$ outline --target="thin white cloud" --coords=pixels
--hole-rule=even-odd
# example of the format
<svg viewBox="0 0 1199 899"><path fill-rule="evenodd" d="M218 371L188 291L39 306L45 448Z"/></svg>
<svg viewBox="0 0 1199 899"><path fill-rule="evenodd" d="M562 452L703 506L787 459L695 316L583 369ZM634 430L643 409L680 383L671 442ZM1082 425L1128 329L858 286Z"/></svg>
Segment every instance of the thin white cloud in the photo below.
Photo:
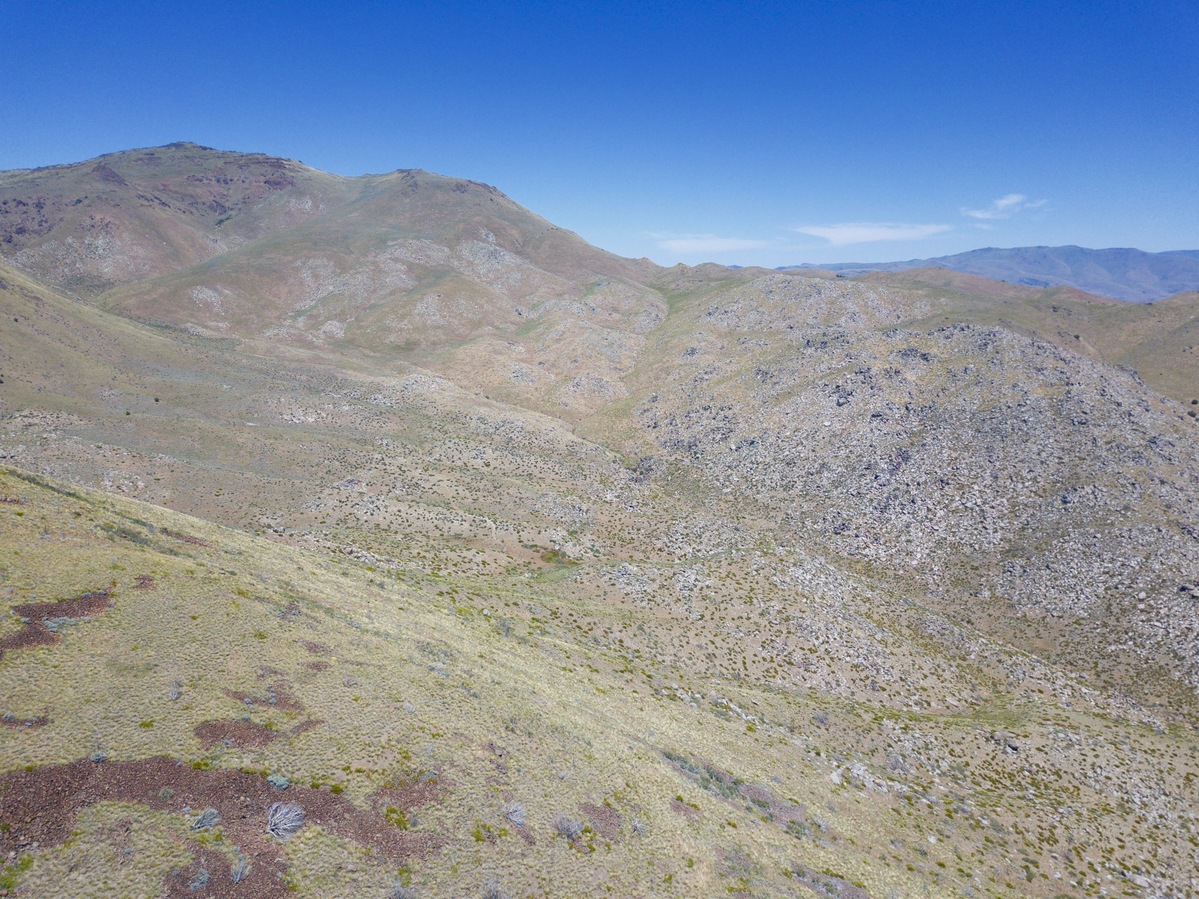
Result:
<svg viewBox="0 0 1199 899"><path fill-rule="evenodd" d="M939 224L863 223L846 223L823 226L805 226L793 228L796 232L822 238L834 246L845 246L854 244L887 241L919 240L952 230L951 225Z"/></svg>
<svg viewBox="0 0 1199 899"><path fill-rule="evenodd" d="M657 239L659 247L670 252L684 255L699 254L710 254L762 248L768 246L768 242L760 240L717 236L709 234L672 236L662 235L650 235Z"/></svg>
<svg viewBox="0 0 1199 899"><path fill-rule="evenodd" d="M1034 201L1030 201L1025 194L1011 193L995 200L987 207L980 209L968 209L964 208L960 211L965 216L980 220L1008 219L1026 209L1031 209L1043 206L1047 201L1043 199Z"/></svg>

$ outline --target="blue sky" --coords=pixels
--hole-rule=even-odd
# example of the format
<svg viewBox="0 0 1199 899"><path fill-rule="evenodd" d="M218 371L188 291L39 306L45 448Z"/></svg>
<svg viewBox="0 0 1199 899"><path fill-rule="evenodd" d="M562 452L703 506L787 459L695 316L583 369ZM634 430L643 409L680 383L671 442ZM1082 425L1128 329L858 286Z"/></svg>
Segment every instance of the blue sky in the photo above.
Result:
<svg viewBox="0 0 1199 899"><path fill-rule="evenodd" d="M1193 0L1025 2L630 3L470 2L402 3L6 2L0 24L0 170L76 161L114 150L188 140L225 149L270 152L346 175L414 167L492 183L534 211L611 251L664 263L705 261L746 264L894 260L947 254L981 246L1058 245L1133 246L1149 250L1199 248L1199 9Z"/></svg>

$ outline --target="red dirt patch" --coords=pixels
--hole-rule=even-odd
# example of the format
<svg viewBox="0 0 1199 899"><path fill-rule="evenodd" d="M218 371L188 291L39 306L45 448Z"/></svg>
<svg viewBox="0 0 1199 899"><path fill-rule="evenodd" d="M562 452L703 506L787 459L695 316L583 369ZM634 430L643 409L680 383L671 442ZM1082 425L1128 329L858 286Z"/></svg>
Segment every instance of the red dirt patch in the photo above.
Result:
<svg viewBox="0 0 1199 899"><path fill-rule="evenodd" d="M617 841L621 834L621 818L615 810L607 806L582 803L579 807L590 823L593 829L601 836L611 842Z"/></svg>
<svg viewBox="0 0 1199 899"><path fill-rule="evenodd" d="M0 725L18 728L39 728L47 725L50 720L47 714L34 717L21 717L9 712L0 717Z"/></svg>
<svg viewBox="0 0 1199 899"><path fill-rule="evenodd" d="M233 748L261 749L277 738L279 734L255 722L242 720L212 720L203 722L195 727L193 732L203 748L208 750L220 743Z"/></svg>
<svg viewBox="0 0 1199 899"><path fill-rule="evenodd" d="M838 876L821 873L795 863L788 875L797 880L823 899L870 899L867 890Z"/></svg>
<svg viewBox="0 0 1199 899"><path fill-rule="evenodd" d="M160 532L167 536L182 542L207 548L212 548L212 544L207 541L195 536L184 533L174 531L163 527Z"/></svg>
<svg viewBox="0 0 1199 899"><path fill-rule="evenodd" d="M329 669L331 666L328 662L320 661L311 661L305 664L306 669L316 672L323 671Z"/></svg>
<svg viewBox="0 0 1199 899"><path fill-rule="evenodd" d="M418 779L410 783L402 784L394 784L383 787L371 796L372 805L379 810L392 806L404 809L413 809L439 800L448 789L441 778Z"/></svg>
<svg viewBox="0 0 1199 899"><path fill-rule="evenodd" d="M17 497L4 496L0 496L0 505L29 505L28 501Z"/></svg>
<svg viewBox="0 0 1199 899"><path fill-rule="evenodd" d="M276 681L267 688L264 696L257 696L240 691L224 690L226 696L248 706L260 705L273 707L289 711L299 712L304 710L303 705L291 694L288 683L282 681Z"/></svg>
<svg viewBox="0 0 1199 899"><path fill-rule="evenodd" d="M111 598L107 590L84 594L76 599L52 603L27 604L14 607L12 611L28 621L21 630L0 639L0 660L7 650L24 649L57 644L61 638L47 626L46 621L62 618L80 619L93 617L107 610L111 604Z"/></svg>
<svg viewBox="0 0 1199 899"><path fill-rule="evenodd" d="M689 823L695 823L700 820L701 814L699 810L692 807L677 799L672 799L670 805L672 810L686 818Z"/></svg>
<svg viewBox="0 0 1199 899"><path fill-rule="evenodd" d="M314 720L306 720L297 724L285 733L289 737L296 736L315 728L325 723L323 719L316 719Z"/></svg>
<svg viewBox="0 0 1199 899"><path fill-rule="evenodd" d="M745 784L740 787L740 795L768 814L771 820L783 827L792 822L807 824L808 820L805 807L789 800L778 797L767 786L752 784Z"/></svg>
<svg viewBox="0 0 1199 899"><path fill-rule="evenodd" d="M194 861L186 868L172 872L162 882L164 893L170 899L189 899L208 896L231 897L244 897L256 899L283 899L289 895L286 882L278 877L253 876L258 873L251 869L240 883L233 883L231 866L228 859L209 849L196 849L194 853ZM201 887L192 887L200 882L202 871L207 873L207 882Z"/></svg>
<svg viewBox="0 0 1199 899"><path fill-rule="evenodd" d="M444 840L432 834L401 831L372 809L360 809L339 795L298 785L281 792L259 776L223 769L202 771L170 758L158 757L133 761L93 763L87 760L8 773L0 777L0 818L8 827L0 831L0 855L38 843L43 849L59 845L70 835L78 809L103 801L135 803L181 815L183 808L217 810L226 839L238 848L253 865L249 877L240 884L232 884L226 862L205 864L212 878L206 894L273 897L286 865L278 842L266 833L266 811L272 803L283 800L303 807L307 824L318 824L342 837L371 848L389 860L412 860L438 849ZM397 793L398 801L429 801L434 792ZM190 895L206 895L203 890Z"/></svg>
<svg viewBox="0 0 1199 899"><path fill-rule="evenodd" d="M135 589L150 589L154 587L156 582L153 576L144 574L142 575L138 575L136 579Z"/></svg>
<svg viewBox="0 0 1199 899"><path fill-rule="evenodd" d="M243 719L207 720L195 727L193 732L204 749L211 749L219 743L232 748L258 749L281 737L289 738L301 734L322 724L323 720L306 720L285 731L275 731L255 722Z"/></svg>
<svg viewBox="0 0 1199 899"><path fill-rule="evenodd" d="M330 654L331 650L329 646L323 643L311 641L303 641L302 645L310 653L316 655L326 655Z"/></svg>

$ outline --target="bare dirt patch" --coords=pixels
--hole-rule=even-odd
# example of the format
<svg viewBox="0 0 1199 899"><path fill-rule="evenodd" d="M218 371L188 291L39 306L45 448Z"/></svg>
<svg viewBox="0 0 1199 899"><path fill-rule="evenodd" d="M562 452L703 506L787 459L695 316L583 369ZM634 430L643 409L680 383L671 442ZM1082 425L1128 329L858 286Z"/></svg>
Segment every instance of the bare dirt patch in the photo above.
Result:
<svg viewBox="0 0 1199 899"><path fill-rule="evenodd" d="M700 810L681 801L676 798L671 800L670 805L671 809L685 818L690 823L695 823L699 821L701 817Z"/></svg>
<svg viewBox="0 0 1199 899"><path fill-rule="evenodd" d="M60 637L50 625L50 622L88 618L101 614L110 607L112 600L107 590L84 594L75 599L52 603L27 604L14 607L13 611L27 621L21 630L0 639L0 659L10 650L52 645L60 642Z"/></svg>
<svg viewBox="0 0 1199 899"><path fill-rule="evenodd" d="M270 685L262 696L255 695L240 691L225 690L225 695L247 706L267 706L289 711L301 712L305 707L290 693L290 686L284 681L276 681Z"/></svg>
<svg viewBox="0 0 1199 899"><path fill-rule="evenodd" d="M250 868L235 884L229 861L212 850L197 849L192 863L188 867L172 872L163 881L162 885L165 895L171 899L191 899L198 896L241 897L248 899L282 899L290 894L286 882L277 876L251 876L259 873ZM281 863L276 858L271 860L281 867Z"/></svg>
<svg viewBox="0 0 1199 899"><path fill-rule="evenodd" d="M613 808L607 806L588 803L582 803L579 808L586 817L594 830L602 837L611 842L617 841L621 835L621 817Z"/></svg>
<svg viewBox="0 0 1199 899"><path fill-rule="evenodd" d="M201 538L188 534L171 530L166 528L162 528L161 533L176 540L189 544L207 548L211 548L212 544Z"/></svg>
<svg viewBox="0 0 1199 899"><path fill-rule="evenodd" d="M203 722L194 728L194 734L205 750L210 749L219 744L232 748L255 749L263 748L279 736L277 732L253 721L241 720L213 720Z"/></svg>
<svg viewBox="0 0 1199 899"><path fill-rule="evenodd" d="M282 792L259 776L226 769L200 770L172 758L158 757L140 760L96 763L83 759L70 763L12 772L0 777L0 845L0 855L37 844L44 849L62 844L69 836L79 809L104 800L138 804L182 815L184 808L217 810L226 839L240 850L252 867L243 883L232 884L227 861L199 858L212 878L202 889L189 889L200 866L189 877L183 872L177 881L193 895L275 896L285 864L278 842L266 833L266 813L272 803L284 800L304 808L306 825L317 824L339 836L368 847L390 860L408 860L426 855L440 847L444 838L431 834L402 830L373 808L361 809L336 793L295 785ZM418 784L411 788L389 788L372 798L373 806L401 804L405 811L439 797L443 784ZM170 877L165 887L174 894L178 884Z"/></svg>
<svg viewBox="0 0 1199 899"><path fill-rule="evenodd" d="M372 795L371 800L374 807L379 810L395 807L407 810L416 808L439 801L448 788L442 778L417 779L410 783L389 785L382 788Z"/></svg>
<svg viewBox="0 0 1199 899"><path fill-rule="evenodd" d="M10 712L0 716L0 725L17 728L37 728L46 726L50 720L48 714L30 717L22 717Z"/></svg>
<svg viewBox="0 0 1199 899"><path fill-rule="evenodd" d="M795 864L789 875L808 888L822 899L870 899L867 890L836 875L823 873Z"/></svg>

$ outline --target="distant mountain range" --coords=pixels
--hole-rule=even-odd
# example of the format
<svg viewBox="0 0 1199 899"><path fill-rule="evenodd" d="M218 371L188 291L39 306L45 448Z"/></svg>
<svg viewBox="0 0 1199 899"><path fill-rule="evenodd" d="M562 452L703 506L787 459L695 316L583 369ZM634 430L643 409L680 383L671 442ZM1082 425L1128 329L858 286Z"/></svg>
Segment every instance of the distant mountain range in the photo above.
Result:
<svg viewBox="0 0 1199 899"><path fill-rule="evenodd" d="M939 267L992 279L1036 287L1071 286L1102 296L1133 302L1152 302L1180 292L1199 290L1199 250L1182 250L1154 253L1128 248L1091 249L1077 246L1038 247L984 248L948 256L886 263L850 263L786 266L781 270L816 268L832 271L848 277L878 271L902 271L916 268Z"/></svg>

